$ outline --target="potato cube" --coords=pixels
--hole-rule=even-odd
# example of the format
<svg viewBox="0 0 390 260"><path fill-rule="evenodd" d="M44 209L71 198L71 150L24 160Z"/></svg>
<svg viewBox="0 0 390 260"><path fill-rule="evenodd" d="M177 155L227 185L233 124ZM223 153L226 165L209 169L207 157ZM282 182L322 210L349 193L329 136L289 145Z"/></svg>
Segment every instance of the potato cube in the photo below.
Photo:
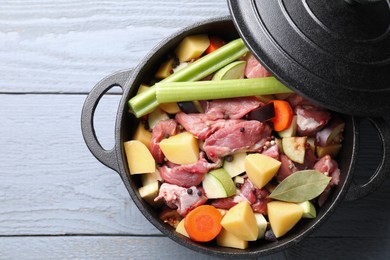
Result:
<svg viewBox="0 0 390 260"><path fill-rule="evenodd" d="M180 108L176 102L173 102L169 103L163 103L159 105L160 109L161 109L167 113L171 114L175 114L180 112L181 111Z"/></svg>
<svg viewBox="0 0 390 260"><path fill-rule="evenodd" d="M290 125L287 129L278 132L278 135L283 138L286 137L292 137L296 135L297 127L297 117L298 116L294 115L292 121Z"/></svg>
<svg viewBox="0 0 390 260"><path fill-rule="evenodd" d="M137 94L136 92L137 95L148 90L148 89L151 87L145 84L141 84L138 89Z"/></svg>
<svg viewBox="0 0 390 260"><path fill-rule="evenodd" d="M156 207L160 205L161 203L160 201L156 202L153 200L158 196L159 190L159 182L157 181L155 181L139 188L138 190L140 194L141 197L149 204Z"/></svg>
<svg viewBox="0 0 390 260"><path fill-rule="evenodd" d="M146 173L141 175L141 180L142 186L144 186L150 183L157 181L163 182L163 180L158 169L155 170L157 171L150 173Z"/></svg>
<svg viewBox="0 0 390 260"><path fill-rule="evenodd" d="M297 204L288 202L276 201L272 201L267 204L268 216L271 227L276 237L278 238L284 235L296 225L301 218L303 214L303 208Z"/></svg>
<svg viewBox="0 0 390 260"><path fill-rule="evenodd" d="M223 228L222 228L221 232L218 235L216 239L217 245L225 247L228 247L242 249L246 249L248 246L248 241L243 240L239 238L230 232Z"/></svg>
<svg viewBox="0 0 390 260"><path fill-rule="evenodd" d="M148 122L150 129L153 129L154 126L162 120L168 120L169 118L168 114L165 112L159 107L158 107L152 111L149 115L148 118Z"/></svg>
<svg viewBox="0 0 390 260"><path fill-rule="evenodd" d="M197 139L193 135L188 132L184 132L179 134L178 134L162 140L160 143L160 147L165 157L170 161L177 164L191 164L197 162L199 159L199 148Z"/></svg>
<svg viewBox="0 0 390 260"><path fill-rule="evenodd" d="M185 219L183 218L179 223L176 228L175 231L189 238L189 236L186 230L184 225Z"/></svg>
<svg viewBox="0 0 390 260"><path fill-rule="evenodd" d="M257 153L253 154L246 155L245 162L245 169L248 177L254 185L260 189L264 187L274 176L278 171L281 165L281 162L266 155Z"/></svg>
<svg viewBox="0 0 390 260"><path fill-rule="evenodd" d="M133 139L136 140L141 141L145 146L149 148L150 146L151 141L152 137L152 133L149 131L145 129L145 124L141 122L140 122L134 134Z"/></svg>
<svg viewBox="0 0 390 260"><path fill-rule="evenodd" d="M258 234L258 229L257 222L251 207L248 202L243 201L228 210L228 211L223 218L221 222L222 227L232 234L238 238L242 240L249 241L253 241L257 240Z"/></svg>
<svg viewBox="0 0 390 260"><path fill-rule="evenodd" d="M130 141L124 142L124 147L130 174L141 174L155 172L156 168L155 160L147 147L141 141L137 140L132 140Z"/></svg>
<svg viewBox="0 0 390 260"><path fill-rule="evenodd" d="M231 177L234 177L244 172L245 170L245 163L246 152L239 152L232 155L232 160L225 160L223 166L224 169L228 172Z"/></svg>
<svg viewBox="0 0 390 260"><path fill-rule="evenodd" d="M173 67L174 59L172 58L168 59L168 60L161 64L159 68L155 74L155 77L160 80L165 78L171 75L173 71Z"/></svg>
<svg viewBox="0 0 390 260"><path fill-rule="evenodd" d="M195 59L200 57L208 47L210 44L210 42L207 34L200 34L196 35L191 35L184 38L175 50L175 52L180 62L189 61L192 59Z"/></svg>

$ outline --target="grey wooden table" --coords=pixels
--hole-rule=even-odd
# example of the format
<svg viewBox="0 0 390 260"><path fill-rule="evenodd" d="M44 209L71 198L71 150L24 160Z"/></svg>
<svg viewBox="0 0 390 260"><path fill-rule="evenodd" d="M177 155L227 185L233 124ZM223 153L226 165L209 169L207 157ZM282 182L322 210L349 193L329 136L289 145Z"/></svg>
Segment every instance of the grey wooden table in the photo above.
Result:
<svg viewBox="0 0 390 260"><path fill-rule="evenodd" d="M113 1L91 0L84 1L50 0L0 0L0 259L51 259L74 258L111 259L138 259L211 258L182 247L164 236L145 219L131 200L118 175L98 162L90 153L83 141L80 128L80 115L82 106L88 92L101 78L115 71L134 67L160 40L183 27L200 20L229 14L225 0L211 1L169 0L143 1L139 0ZM268 256L269 259L345 259L349 258L374 259L390 258L390 180L386 181L376 192L360 200L342 204L325 224L297 245L283 252ZM100 140L106 149L112 147L114 142L114 122L120 95L113 91L104 97L99 105L95 119L96 130ZM369 123L363 123L361 153L356 180L364 182L376 168L381 152L376 132Z"/></svg>

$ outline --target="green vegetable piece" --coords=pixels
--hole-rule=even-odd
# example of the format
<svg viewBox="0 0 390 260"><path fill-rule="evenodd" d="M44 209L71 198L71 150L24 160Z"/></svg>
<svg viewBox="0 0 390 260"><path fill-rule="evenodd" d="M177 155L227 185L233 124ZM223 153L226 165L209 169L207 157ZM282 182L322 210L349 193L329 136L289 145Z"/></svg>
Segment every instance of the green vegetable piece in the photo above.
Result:
<svg viewBox="0 0 390 260"><path fill-rule="evenodd" d="M224 198L229 197L235 194L236 192L236 188L234 183L232 179L228 173L222 168L220 168L211 171L205 175L203 181L202 180L202 185L208 198Z"/></svg>
<svg viewBox="0 0 390 260"><path fill-rule="evenodd" d="M305 170L301 171L297 171L282 181L273 191L268 197L277 200L289 202L300 203L305 201L310 200L320 195L325 189L329 183L331 178L315 170Z"/></svg>
<svg viewBox="0 0 390 260"><path fill-rule="evenodd" d="M246 53L248 50L243 41L239 38L228 43L216 50L206 55L180 70L172 74L159 82L197 81L211 74L237 59ZM159 105L156 99L156 89L155 85L147 90L135 96L128 101L128 104L131 112L138 118L151 112Z"/></svg>
<svg viewBox="0 0 390 260"><path fill-rule="evenodd" d="M312 202L308 201L304 201L304 202L297 204L302 207L303 211L302 219L303 218L316 218L317 215L315 206L314 206Z"/></svg>
<svg viewBox="0 0 390 260"><path fill-rule="evenodd" d="M238 79L215 81L180 82L162 82L156 83L156 96L158 103L176 102L196 100L200 100L219 99L240 97L249 96L264 95L280 93L288 93L293 92L274 77L265 77L263 78Z"/></svg>
<svg viewBox="0 0 390 260"><path fill-rule="evenodd" d="M221 80L236 79L240 79L244 78L244 74L246 66L246 61L236 61L227 65L221 69L216 72L213 77L212 80Z"/></svg>

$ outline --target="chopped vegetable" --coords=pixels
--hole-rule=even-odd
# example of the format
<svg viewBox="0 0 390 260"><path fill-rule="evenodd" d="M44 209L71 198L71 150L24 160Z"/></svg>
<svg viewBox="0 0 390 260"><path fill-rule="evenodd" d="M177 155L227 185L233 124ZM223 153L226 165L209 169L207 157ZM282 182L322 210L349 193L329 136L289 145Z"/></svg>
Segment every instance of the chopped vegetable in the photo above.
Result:
<svg viewBox="0 0 390 260"><path fill-rule="evenodd" d="M240 239L247 241L256 241L258 236L258 229L255 215L248 201L244 200L231 208L228 211L223 218L221 223L222 227Z"/></svg>
<svg viewBox="0 0 390 260"><path fill-rule="evenodd" d="M317 146L316 149L316 153L319 158L320 158L326 155L329 155L333 157L336 157L342 146L340 143L336 143L338 144L332 144L325 146Z"/></svg>
<svg viewBox="0 0 390 260"><path fill-rule="evenodd" d="M221 224L222 216L220 212L214 206L208 205L202 205L189 212L185 219L184 226L190 238L196 241L203 242L211 241L213 239L219 234L222 228Z"/></svg>
<svg viewBox="0 0 390 260"><path fill-rule="evenodd" d="M278 171L281 165L280 161L266 155L257 153L253 153L247 155L245 159L245 169L249 179L256 187L260 189L264 187L275 175Z"/></svg>
<svg viewBox="0 0 390 260"><path fill-rule="evenodd" d="M286 137L291 137L296 136L297 128L297 117L295 114L292 119L292 121L290 125L287 129L278 132L279 137L285 138ZM314 142L314 139L313 140Z"/></svg>
<svg viewBox="0 0 390 260"><path fill-rule="evenodd" d="M180 43L175 50L175 53L178 58L180 62L190 61L190 60L199 58L205 51L208 47L210 44L209 38L207 34L199 34L195 35L190 35L185 37Z"/></svg>
<svg viewBox="0 0 390 260"><path fill-rule="evenodd" d="M140 196L149 204L155 207L161 206L162 202L163 201L154 201L154 199L158 196L159 190L159 183L157 180L153 182L143 186L138 189Z"/></svg>
<svg viewBox="0 0 390 260"><path fill-rule="evenodd" d="M156 96L158 103L175 102L198 100L221 99L239 97L261 95L291 92L290 90L274 77L268 77L264 78L240 79L213 81L185 82L162 82L156 83ZM284 119L279 119L280 121Z"/></svg>
<svg viewBox="0 0 390 260"><path fill-rule="evenodd" d="M225 43L222 39L216 36L210 36L209 38L210 44L206 50L205 53L210 53L218 49L224 45Z"/></svg>
<svg viewBox="0 0 390 260"><path fill-rule="evenodd" d="M230 232L223 228L222 229L220 233L217 237L216 239L217 245L225 247L228 247L242 249L246 249L248 246L248 241L241 239L236 236Z"/></svg>
<svg viewBox="0 0 390 260"><path fill-rule="evenodd" d="M270 101L274 103L275 113L275 117L271 119L272 123L273 123L273 127L275 131L282 131L288 128L290 125L292 121L293 117L293 111L290 105L287 101L279 100L271 100L273 101Z"/></svg>
<svg viewBox="0 0 390 260"><path fill-rule="evenodd" d="M272 201L267 204L268 212L268 216L271 228L276 238L278 238L284 235L296 225L301 218L303 214L303 209L298 205L294 203L278 201Z"/></svg>
<svg viewBox="0 0 390 260"><path fill-rule="evenodd" d="M152 80L156 83L152 87L141 85L135 97L129 100L130 111L139 118L139 125L132 139L124 144L131 174L140 173L141 186L138 191L141 197L160 212L160 219L194 241L203 242L213 241L212 245L244 249L249 246L248 242L257 240L276 241L295 226L301 218L316 218L316 205L322 207L333 186L338 185L340 178L340 170L333 158L341 148L345 122L325 109L310 105L309 101L295 94L275 78L250 54L240 38L224 45L211 35L189 35L180 48L173 49L188 61L179 62L178 57L174 57L174 65L159 66L160 70L168 77L155 75ZM130 142L135 142L140 149L128 149ZM167 57L176 56L172 51ZM148 162L144 162L147 157L153 158ZM172 126L172 133L166 129ZM205 44L210 38L210 44Z"/></svg>
<svg viewBox="0 0 390 260"><path fill-rule="evenodd" d="M327 126L321 130L317 132L316 136L316 140L315 144L321 146L326 146L330 144L344 131L345 123L339 116L334 116Z"/></svg>
<svg viewBox="0 0 390 260"><path fill-rule="evenodd" d="M243 79L246 66L246 61L242 61L240 60L231 63L219 70L213 75L212 80L220 80L239 79Z"/></svg>
<svg viewBox="0 0 390 260"><path fill-rule="evenodd" d="M267 121L271 119L275 116L275 112L274 105L272 102L253 110L249 113L248 118L252 120L257 120L261 122L263 122Z"/></svg>
<svg viewBox="0 0 390 260"><path fill-rule="evenodd" d="M154 159L148 148L141 141L135 140L132 140L124 142L124 146L125 152L130 174L141 174L155 172L156 168Z"/></svg>
<svg viewBox="0 0 390 260"><path fill-rule="evenodd" d="M162 140L159 144L161 150L166 158L170 161L177 164L189 164L196 163L199 159L199 149L197 139L193 135L188 132L183 132L178 134Z"/></svg>
<svg viewBox="0 0 390 260"><path fill-rule="evenodd" d="M166 61L162 64L161 64L159 68L155 74L155 77L160 80L165 78L172 74L171 72L173 68L174 60L175 59L171 58L170 59Z"/></svg>
<svg viewBox="0 0 390 260"><path fill-rule="evenodd" d="M303 164L305 159L306 149L307 136L294 136L292 137L283 137L282 142L283 150L286 156L291 160L300 164Z"/></svg>
<svg viewBox="0 0 390 260"><path fill-rule="evenodd" d="M186 230L185 229L184 225L185 219L182 219L177 226L175 230L177 230L175 231L187 237L189 237L189 236Z"/></svg>
<svg viewBox="0 0 390 260"><path fill-rule="evenodd" d="M202 186L205 191L206 195L209 199L220 198L224 198L229 197L236 194L236 188L234 183L230 175L222 168L218 168L220 169L215 169L207 173L204 177L202 182Z"/></svg>
<svg viewBox="0 0 390 260"><path fill-rule="evenodd" d="M168 103L160 104L160 108L164 111L170 114L175 114L181 111L180 108L177 103L173 102L172 103Z"/></svg>
<svg viewBox="0 0 390 260"><path fill-rule="evenodd" d="M169 76L161 81L159 82L197 81L211 74L245 54L248 50L242 39L236 39L223 46L217 50L200 58L191 64ZM138 118L151 112L154 108L158 106L158 103L156 99L156 89L154 85L151 88L144 92L131 98L128 102L131 112Z"/></svg>

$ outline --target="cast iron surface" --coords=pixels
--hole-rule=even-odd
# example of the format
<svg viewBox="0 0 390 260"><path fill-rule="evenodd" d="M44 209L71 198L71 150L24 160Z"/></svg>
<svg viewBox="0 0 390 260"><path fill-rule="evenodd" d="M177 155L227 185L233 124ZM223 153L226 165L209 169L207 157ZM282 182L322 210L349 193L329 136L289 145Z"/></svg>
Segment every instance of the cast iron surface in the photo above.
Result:
<svg viewBox="0 0 390 260"><path fill-rule="evenodd" d="M273 253L284 249L295 244L300 241L326 220L337 207L348 193L348 188L352 181L358 153L359 119L349 116L345 116L347 124L345 131L345 139L343 149L339 159L341 172L341 182L334 191L326 204L321 210L316 219L302 221L287 235L274 243L267 243L260 241L251 244L247 250L240 250L218 247L214 243L202 244L196 243L187 238L175 233L173 229L159 220L157 212L141 199L137 191L141 181L135 175L130 178L126 160L123 149L123 142L130 140L136 126L136 120L128 111L127 102L129 98L135 94L140 83L150 80L157 66L165 56L185 35L202 32L209 32L222 33L231 39L237 37L230 17L221 17L211 21L198 23L171 36L155 48L134 71L123 71L109 76L98 83L87 98L82 113L82 127L83 135L87 145L93 154L104 164L118 172L134 202L147 219L168 237L182 245L199 252L210 255L232 257L254 257ZM94 132L93 123L93 115L97 104L104 93L114 85L119 85L123 90L123 95L120 102L116 120L115 135L116 144L113 150L106 151L100 145ZM383 152L383 160L373 176L372 181L364 186L364 190L359 186L353 186L355 191L348 197L353 200L374 190L389 170L388 162L390 141L389 134L389 129L382 119L371 119L381 137Z"/></svg>
<svg viewBox="0 0 390 260"><path fill-rule="evenodd" d="M118 166L117 158L116 156L117 148L115 147L110 150L104 149L100 143L96 135L94 127L94 114L98 103L102 97L107 91L113 87L117 86L123 89L126 85L126 83L129 79L132 72L132 70L123 70L125 71L118 72L113 76L108 76L100 81L90 92L85 101L83 107L81 120L81 124L84 140L90 150L98 160L108 167L118 172L119 171Z"/></svg>
<svg viewBox="0 0 390 260"><path fill-rule="evenodd" d="M349 4L343 0L326 1L308 0L284 0L272 1L250 0L246 1L228 0L229 6L235 24L240 34L257 58L275 75L288 86L309 99L332 110L351 115L378 116L387 114L390 109L390 50L390 16L389 1L381 1L364 5L356 2Z"/></svg>

